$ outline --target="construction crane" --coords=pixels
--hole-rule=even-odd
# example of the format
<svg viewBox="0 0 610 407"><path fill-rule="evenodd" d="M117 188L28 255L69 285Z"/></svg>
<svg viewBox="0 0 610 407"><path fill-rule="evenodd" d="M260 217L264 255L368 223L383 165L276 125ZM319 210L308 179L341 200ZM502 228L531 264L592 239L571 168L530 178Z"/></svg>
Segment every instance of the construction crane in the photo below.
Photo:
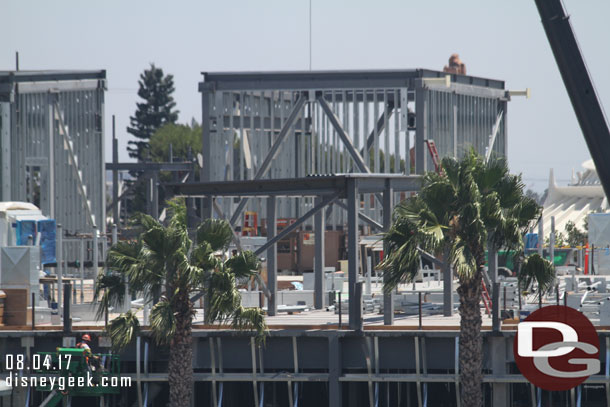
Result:
<svg viewBox="0 0 610 407"><path fill-rule="evenodd" d="M606 196L610 197L610 144L610 132L606 118L581 52L569 19L561 0L535 0L536 5L547 37L564 83L595 166Z"/></svg>
<svg viewBox="0 0 610 407"><path fill-rule="evenodd" d="M33 370L37 374L56 379L52 381L48 380L46 385L36 387L36 391L49 392L39 407L53 407L63 404L65 400L69 406L72 397L103 397L107 395L120 394L120 387L115 383L120 383L120 359L118 355L106 354L98 354L94 355L81 348L57 348L56 352L41 352L37 354L42 362L37 370ZM93 363L94 359L100 361L99 364Z"/></svg>

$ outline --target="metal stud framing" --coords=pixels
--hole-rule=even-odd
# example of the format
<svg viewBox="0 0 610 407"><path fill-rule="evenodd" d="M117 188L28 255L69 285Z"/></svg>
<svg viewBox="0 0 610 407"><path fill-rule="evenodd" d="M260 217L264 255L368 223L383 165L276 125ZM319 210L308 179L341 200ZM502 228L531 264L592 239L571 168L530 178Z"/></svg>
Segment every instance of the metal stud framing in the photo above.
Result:
<svg viewBox="0 0 610 407"><path fill-rule="evenodd" d="M38 204L44 214L57 220L70 233L91 233L94 223L105 225L105 182L103 129L105 77L105 71L75 72L19 72L0 72L0 97L2 117L7 119L0 122L3 185L1 200L26 201Z"/></svg>
<svg viewBox="0 0 610 407"><path fill-rule="evenodd" d="M204 181L294 178L317 174L357 172L411 173L411 156L415 154L415 166L418 173L431 169L423 140L434 139L441 156L459 156L472 147L484 155L498 115L506 116L507 97L503 82L467 76L451 75L451 85L447 87L426 82L427 78L444 77L445 73L418 69L399 71L371 71L268 73L205 73L199 88L203 99ZM280 197L277 203L277 218L298 218L313 207L313 198ZM222 200L223 211L236 226L241 223L241 214L244 209L265 213L266 202L259 197L234 203L231 199ZM365 209L363 214L382 224L382 202L364 195ZM493 152L506 155L506 125L498 126ZM326 226L332 229L343 228L347 220L346 212L333 210ZM314 227L311 219L305 226Z"/></svg>

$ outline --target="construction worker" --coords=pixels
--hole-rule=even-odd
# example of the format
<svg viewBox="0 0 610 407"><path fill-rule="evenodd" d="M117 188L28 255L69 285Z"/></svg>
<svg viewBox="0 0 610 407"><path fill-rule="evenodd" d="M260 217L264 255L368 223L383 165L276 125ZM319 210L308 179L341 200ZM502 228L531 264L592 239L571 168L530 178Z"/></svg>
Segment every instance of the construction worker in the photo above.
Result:
<svg viewBox="0 0 610 407"><path fill-rule="evenodd" d="M92 353L89 344L90 341L91 343L91 338L89 334L84 334L82 337L82 342L80 342L75 346L78 348L80 348L85 349L86 353Z"/></svg>
<svg viewBox="0 0 610 407"><path fill-rule="evenodd" d="M100 368L100 363L99 358L92 353L91 348L88 344L91 342L91 338L89 334L84 334L82 337L82 341L77 344L75 347L80 348L85 350L85 361L88 367L93 371L94 371Z"/></svg>

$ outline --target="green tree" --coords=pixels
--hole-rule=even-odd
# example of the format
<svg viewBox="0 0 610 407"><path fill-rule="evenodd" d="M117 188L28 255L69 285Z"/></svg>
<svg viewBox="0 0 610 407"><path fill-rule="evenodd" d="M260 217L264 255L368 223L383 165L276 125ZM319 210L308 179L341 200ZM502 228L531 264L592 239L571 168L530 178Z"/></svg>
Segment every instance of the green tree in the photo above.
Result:
<svg viewBox="0 0 610 407"><path fill-rule="evenodd" d="M579 229L573 221L568 221L565 227L565 231L567 235L567 244L572 248L585 245L587 241L587 234ZM585 221L585 230L587 230L588 225Z"/></svg>
<svg viewBox="0 0 610 407"><path fill-rule="evenodd" d="M137 159L141 161L147 158L145 154L149 146L148 142L156 130L157 130L167 123L174 123L177 121L179 112L175 109L176 104L172 95L174 91L173 75L165 75L162 69L157 67L151 63L150 68L145 70L140 76L138 95L144 101L136 103L137 108L134 116L130 116L130 125L126 130L137 139L128 141L129 156Z"/></svg>
<svg viewBox="0 0 610 407"><path fill-rule="evenodd" d="M410 281L416 276L419 268L419 249L442 256L451 264L458 278L459 310L461 319L459 360L462 406L482 406L482 348L480 303L481 299L482 274L485 267L485 251L488 240L498 247L511 247L517 250L523 250L522 236L531 220L538 218L540 209L534 200L524 196L521 177L509 174L507 160L494 157L487 163L471 149L460 161L450 158L444 158L441 163L444 171L443 175L432 172L425 175L422 190L416 196L402 202L395 208L392 226L383 238L388 252L380 266L387 278L383 289L389 293L400 284Z"/></svg>
<svg viewBox="0 0 610 407"><path fill-rule="evenodd" d="M186 125L169 123L156 130L150 139L149 143L150 147L151 159L157 162L165 162L169 161L169 151L171 143L174 160L186 160L190 150L193 155L201 152L202 140L201 136L202 132L201 127L195 122L192 126Z"/></svg>
<svg viewBox="0 0 610 407"><path fill-rule="evenodd" d="M148 215L139 215L139 221L143 230L136 241L119 242L110 249L107 260L111 273L99 277L95 297L100 299L98 310L99 316L109 307L121 307L126 299L124 282L128 282L131 294L143 295L145 304L152 304L150 316L150 330L153 338L159 345L168 345L170 349L168 374L171 406L189 406L193 379L192 362L192 323L195 312L192 295L205 289L210 300L209 323L231 321L236 329L254 330L259 340L264 339L266 328L262 311L257 308L243 308L235 283L235 278L256 276L260 265L257 258L250 252L245 252L224 261L224 254L232 237L232 232L227 222L220 220L209 220L201 224L197 231L197 244L193 246L186 229L186 210L183 200L169 201L170 214L167 226L163 225ZM140 325L134 312L130 311L112 320L107 327L115 351L120 351L139 333Z"/></svg>

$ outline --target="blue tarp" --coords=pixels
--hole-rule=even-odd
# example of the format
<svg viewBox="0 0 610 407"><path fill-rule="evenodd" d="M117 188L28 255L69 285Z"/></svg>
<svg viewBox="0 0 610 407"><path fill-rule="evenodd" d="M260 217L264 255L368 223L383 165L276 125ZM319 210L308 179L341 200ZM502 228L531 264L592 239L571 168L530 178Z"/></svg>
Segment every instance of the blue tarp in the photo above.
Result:
<svg viewBox="0 0 610 407"><path fill-rule="evenodd" d="M34 242L36 238L36 221L32 220L22 220L16 222L16 245L28 245L28 239L31 235L33 242Z"/></svg>
<svg viewBox="0 0 610 407"><path fill-rule="evenodd" d="M40 247L41 245L41 262L43 265L56 262L56 221L53 219L48 219L44 220L38 220L38 230L41 234Z"/></svg>
<svg viewBox="0 0 610 407"><path fill-rule="evenodd" d="M43 265L56 262L56 222L52 219L45 219L36 221L32 220L18 220L16 223L16 240L17 245L28 245L28 236L32 236L33 243L35 243L37 236L37 232L41 233L40 241L41 253L41 262Z"/></svg>
<svg viewBox="0 0 610 407"><path fill-rule="evenodd" d="M536 233L527 233L525 236L525 248L528 249L536 249L538 246L538 234Z"/></svg>

